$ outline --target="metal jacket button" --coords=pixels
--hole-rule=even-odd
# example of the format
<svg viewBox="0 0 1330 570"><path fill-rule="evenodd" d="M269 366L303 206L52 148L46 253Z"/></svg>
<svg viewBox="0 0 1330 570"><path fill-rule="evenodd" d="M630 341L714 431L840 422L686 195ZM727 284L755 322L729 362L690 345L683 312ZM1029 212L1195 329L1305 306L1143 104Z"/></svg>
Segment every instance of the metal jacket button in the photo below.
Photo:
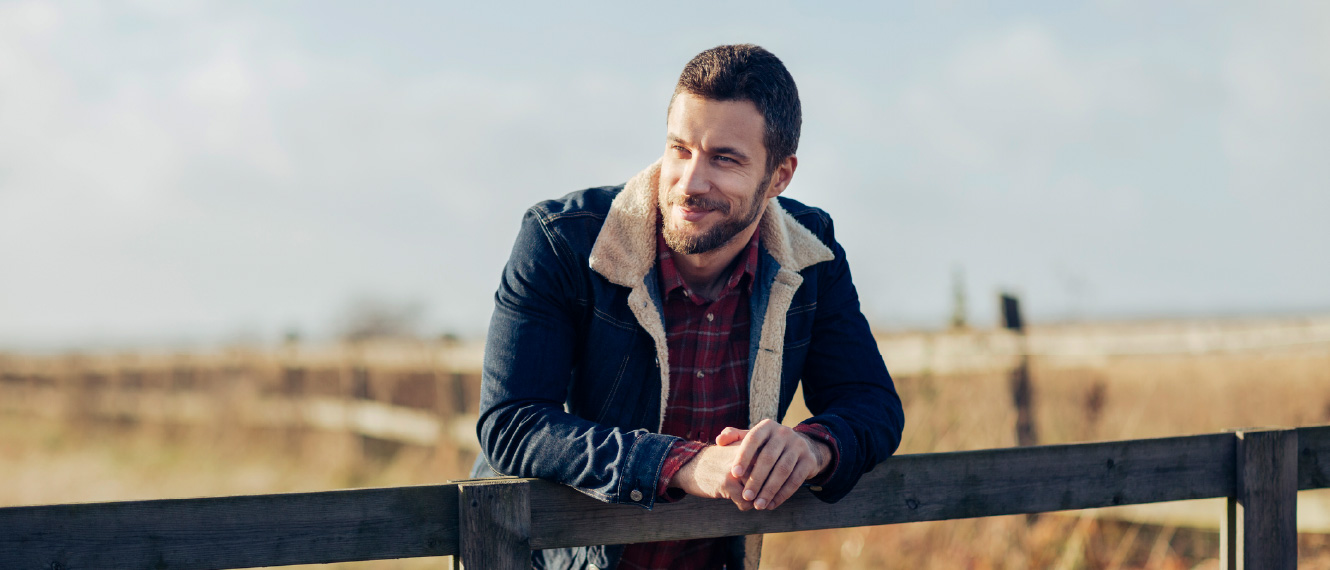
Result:
<svg viewBox="0 0 1330 570"><path fill-rule="evenodd" d="M635 502L641 501L643 497L642 493L638 490L635 489L630 492L630 499Z"/></svg>

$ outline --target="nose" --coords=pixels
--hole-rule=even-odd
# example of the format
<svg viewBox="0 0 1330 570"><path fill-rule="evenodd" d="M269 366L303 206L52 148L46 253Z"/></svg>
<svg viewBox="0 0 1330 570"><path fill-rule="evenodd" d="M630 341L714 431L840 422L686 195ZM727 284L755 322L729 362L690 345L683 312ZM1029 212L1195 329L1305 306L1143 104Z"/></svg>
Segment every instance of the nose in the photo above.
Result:
<svg viewBox="0 0 1330 570"><path fill-rule="evenodd" d="M705 172L705 166L695 157L686 162L678 185L682 188L684 195L693 195L704 194L710 190L710 184Z"/></svg>

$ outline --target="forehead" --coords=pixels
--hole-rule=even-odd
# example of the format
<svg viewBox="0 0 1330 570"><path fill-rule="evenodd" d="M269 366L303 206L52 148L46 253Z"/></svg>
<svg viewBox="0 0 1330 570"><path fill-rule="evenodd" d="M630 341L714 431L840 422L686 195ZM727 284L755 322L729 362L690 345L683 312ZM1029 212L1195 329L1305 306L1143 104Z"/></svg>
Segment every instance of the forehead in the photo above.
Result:
<svg viewBox="0 0 1330 570"><path fill-rule="evenodd" d="M682 92L675 99L670 108L667 121L667 135L705 148L722 147L734 147L756 154L764 149L763 144L765 120L752 101L717 101Z"/></svg>

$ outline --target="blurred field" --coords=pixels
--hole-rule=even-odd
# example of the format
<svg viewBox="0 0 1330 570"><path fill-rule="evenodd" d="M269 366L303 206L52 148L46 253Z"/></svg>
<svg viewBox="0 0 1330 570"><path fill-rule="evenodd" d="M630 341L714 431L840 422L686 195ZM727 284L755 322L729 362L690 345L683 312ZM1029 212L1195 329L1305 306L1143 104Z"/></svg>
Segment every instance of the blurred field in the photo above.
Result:
<svg viewBox="0 0 1330 570"><path fill-rule="evenodd" d="M0 355L0 506L280 492L429 483L464 477L473 455L465 418L473 417L478 351L474 345L410 343L187 355ZM1124 439L1213 432L1234 427L1265 425L1301 426L1330 423L1330 344L1324 318L1258 322L1132 323L1033 328L1029 337L1039 443ZM773 535L766 540L763 568L1217 568L1218 537L1214 531L1166 522L1139 524L1132 513L1099 513L966 520ZM1007 370L1017 346L1006 333L979 331L970 333L889 335L880 340L906 406L907 425L901 454L1012 446L1015 442ZM1330 568L1330 537L1309 532L1300 537L1300 568ZM347 568L439 568L438 559L343 564ZM433 444L422 440L421 430L435 435ZM801 410L792 410L787 422L799 421Z"/></svg>

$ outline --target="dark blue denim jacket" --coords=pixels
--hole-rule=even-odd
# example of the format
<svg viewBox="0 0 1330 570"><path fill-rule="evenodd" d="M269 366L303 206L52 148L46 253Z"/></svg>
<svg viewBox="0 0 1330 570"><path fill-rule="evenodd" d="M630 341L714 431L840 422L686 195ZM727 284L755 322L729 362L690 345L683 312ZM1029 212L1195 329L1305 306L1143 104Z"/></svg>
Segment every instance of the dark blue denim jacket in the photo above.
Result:
<svg viewBox="0 0 1330 570"><path fill-rule="evenodd" d="M501 474L542 478L570 485L601 501L652 507L661 466L675 437L658 434L668 390L662 309L655 259L655 177L659 167L652 166L624 186L587 189L538 204L527 211L498 289L485 352L478 433L483 452L473 476ZM806 421L824 424L837 439L839 463L831 478L812 493L830 503L848 494L861 475L896 451L904 421L901 403L859 305L844 252L834 238L831 218L820 210L783 197L771 201L760 225L762 250L751 306L750 392L752 424L765 417L782 419L802 378L805 403L815 416ZM538 552L537 567L614 568L622 546Z"/></svg>

